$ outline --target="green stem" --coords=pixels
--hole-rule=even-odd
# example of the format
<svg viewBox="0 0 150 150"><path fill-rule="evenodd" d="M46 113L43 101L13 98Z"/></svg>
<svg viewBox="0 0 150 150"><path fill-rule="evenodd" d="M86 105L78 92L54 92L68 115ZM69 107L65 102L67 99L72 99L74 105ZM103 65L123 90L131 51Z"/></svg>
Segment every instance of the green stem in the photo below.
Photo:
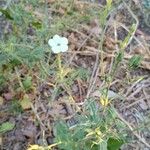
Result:
<svg viewBox="0 0 150 150"><path fill-rule="evenodd" d="M59 77L62 82L63 76L63 71L61 61L61 55L60 52L57 56L58 65L59 73Z"/></svg>

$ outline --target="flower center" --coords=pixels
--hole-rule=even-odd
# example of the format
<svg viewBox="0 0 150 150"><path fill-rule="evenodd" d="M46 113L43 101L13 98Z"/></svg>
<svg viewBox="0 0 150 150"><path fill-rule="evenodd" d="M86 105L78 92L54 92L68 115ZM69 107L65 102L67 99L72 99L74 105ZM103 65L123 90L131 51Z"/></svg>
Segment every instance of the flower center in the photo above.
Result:
<svg viewBox="0 0 150 150"><path fill-rule="evenodd" d="M57 42L57 46L60 46L62 44L58 43Z"/></svg>

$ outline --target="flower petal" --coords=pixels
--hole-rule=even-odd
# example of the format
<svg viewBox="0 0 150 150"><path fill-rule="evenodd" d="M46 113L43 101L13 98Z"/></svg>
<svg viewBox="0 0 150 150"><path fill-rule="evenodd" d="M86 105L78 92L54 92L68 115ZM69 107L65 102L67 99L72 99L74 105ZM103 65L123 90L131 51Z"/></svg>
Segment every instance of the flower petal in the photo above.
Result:
<svg viewBox="0 0 150 150"><path fill-rule="evenodd" d="M68 43L68 39L66 37L62 37L61 40L61 44L66 44L67 46Z"/></svg>
<svg viewBox="0 0 150 150"><path fill-rule="evenodd" d="M53 53L57 53L55 54L62 52L66 52L68 49L68 44L67 46L68 42L68 39L64 37L62 37L56 34L57 35L53 35L55 36L51 39L49 39L48 44L50 45L53 52Z"/></svg>
<svg viewBox="0 0 150 150"><path fill-rule="evenodd" d="M61 37L60 36L56 34L55 36L54 34L53 40L55 41L56 45L59 44L61 44Z"/></svg>
<svg viewBox="0 0 150 150"><path fill-rule="evenodd" d="M57 53L56 54L61 52L61 47L56 45L57 46L53 46L52 49L53 53Z"/></svg>
<svg viewBox="0 0 150 150"><path fill-rule="evenodd" d="M61 52L66 52L68 49L68 45L64 44L62 44L61 47Z"/></svg>
<svg viewBox="0 0 150 150"><path fill-rule="evenodd" d="M56 44L54 40L53 39L49 39L48 43L51 47L56 46Z"/></svg>

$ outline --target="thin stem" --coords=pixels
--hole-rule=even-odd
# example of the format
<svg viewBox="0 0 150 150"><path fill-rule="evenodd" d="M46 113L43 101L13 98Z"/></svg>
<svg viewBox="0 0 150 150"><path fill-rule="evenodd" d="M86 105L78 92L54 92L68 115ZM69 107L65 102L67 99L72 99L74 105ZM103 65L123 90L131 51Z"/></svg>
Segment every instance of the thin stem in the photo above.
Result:
<svg viewBox="0 0 150 150"><path fill-rule="evenodd" d="M61 81L63 80L63 70L61 60L61 55L60 53L57 55L58 67L59 72L58 70L59 75L58 75Z"/></svg>
<svg viewBox="0 0 150 150"><path fill-rule="evenodd" d="M15 67L15 70L19 84L22 89L25 95L25 92L26 94L25 89L22 83L19 72L18 71L17 67Z"/></svg>
<svg viewBox="0 0 150 150"><path fill-rule="evenodd" d="M59 54L57 55L58 63L59 71L60 71L62 67L61 64L61 54Z"/></svg>

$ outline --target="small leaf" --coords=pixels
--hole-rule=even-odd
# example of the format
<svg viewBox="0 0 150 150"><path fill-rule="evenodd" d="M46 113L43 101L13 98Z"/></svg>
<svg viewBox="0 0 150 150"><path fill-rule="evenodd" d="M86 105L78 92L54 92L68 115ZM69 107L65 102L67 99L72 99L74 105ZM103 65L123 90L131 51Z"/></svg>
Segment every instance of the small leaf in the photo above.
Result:
<svg viewBox="0 0 150 150"><path fill-rule="evenodd" d="M31 102L28 96L29 95L24 95L23 99L21 100L20 104L24 110L30 109L31 107Z"/></svg>
<svg viewBox="0 0 150 150"><path fill-rule="evenodd" d="M134 69L138 68L141 62L142 58L141 56L137 55L133 56L129 61L129 65L128 63L130 69Z"/></svg>
<svg viewBox="0 0 150 150"><path fill-rule="evenodd" d="M119 139L109 138L107 142L107 149L110 150L119 150L119 149L124 143L124 141Z"/></svg>
<svg viewBox="0 0 150 150"><path fill-rule="evenodd" d="M4 76L4 75L0 75L0 83L1 87L5 82L6 80ZM0 59L1 59L1 58L0 57Z"/></svg>
<svg viewBox="0 0 150 150"><path fill-rule="evenodd" d="M29 90L32 86L32 78L33 77L29 76L28 77L27 76L23 82L23 85L26 90Z"/></svg>
<svg viewBox="0 0 150 150"><path fill-rule="evenodd" d="M37 21L38 22L32 22L33 27L35 27L37 29L41 29L42 27L42 23Z"/></svg>
<svg viewBox="0 0 150 150"><path fill-rule="evenodd" d="M15 127L15 124L10 122L5 122L4 124L3 122L1 126L0 124L0 133L5 133L11 130Z"/></svg>
<svg viewBox="0 0 150 150"><path fill-rule="evenodd" d="M118 63L122 61L124 56L123 52L119 52L116 57L116 62Z"/></svg>
<svg viewBox="0 0 150 150"><path fill-rule="evenodd" d="M13 16L12 18L8 9L4 9L0 8L0 12L5 15L6 18L12 20L13 20Z"/></svg>
<svg viewBox="0 0 150 150"><path fill-rule="evenodd" d="M112 5L112 0L106 0L107 4L107 7L110 9Z"/></svg>

